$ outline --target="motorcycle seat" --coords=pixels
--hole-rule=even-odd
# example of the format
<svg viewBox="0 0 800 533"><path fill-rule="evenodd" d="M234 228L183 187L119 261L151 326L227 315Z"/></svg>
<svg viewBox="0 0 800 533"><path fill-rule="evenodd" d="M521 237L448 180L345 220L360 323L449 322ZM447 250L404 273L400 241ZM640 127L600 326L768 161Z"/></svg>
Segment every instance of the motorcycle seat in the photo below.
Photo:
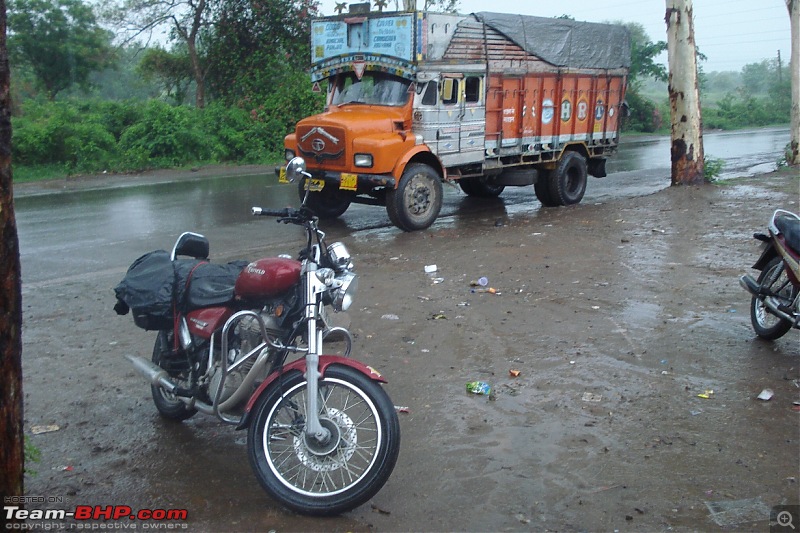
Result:
<svg viewBox="0 0 800 533"><path fill-rule="evenodd" d="M788 246L795 251L800 251L800 219L784 215L775 217L775 226L783 235Z"/></svg>

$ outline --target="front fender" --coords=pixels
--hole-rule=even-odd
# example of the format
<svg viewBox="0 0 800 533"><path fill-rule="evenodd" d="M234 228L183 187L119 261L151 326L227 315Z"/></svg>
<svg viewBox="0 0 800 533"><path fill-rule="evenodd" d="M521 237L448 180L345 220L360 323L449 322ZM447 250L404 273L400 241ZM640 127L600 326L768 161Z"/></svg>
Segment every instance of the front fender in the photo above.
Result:
<svg viewBox="0 0 800 533"><path fill-rule="evenodd" d="M298 371L304 375L306 372L306 358L301 358L287 365L283 366L281 370L270 374L255 391L247 403L242 417L236 428L238 430L245 429L249 424L250 415L253 408L257 402L271 384L283 375L293 371ZM387 381L377 370L359 361L341 356L335 355L321 355L319 358L319 370L322 378L324 378L327 368L334 364L338 364L350 367L362 373L371 379L378 382L386 383Z"/></svg>

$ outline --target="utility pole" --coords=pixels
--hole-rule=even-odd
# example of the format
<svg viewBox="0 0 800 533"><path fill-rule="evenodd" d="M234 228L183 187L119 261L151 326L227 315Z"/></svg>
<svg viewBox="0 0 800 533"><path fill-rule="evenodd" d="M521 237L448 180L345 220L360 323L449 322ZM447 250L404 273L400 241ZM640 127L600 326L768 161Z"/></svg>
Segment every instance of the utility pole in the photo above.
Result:
<svg viewBox="0 0 800 533"><path fill-rule="evenodd" d="M10 79L7 45L7 23L6 0L0 0L0 497L5 502L7 497L23 495L24 471L23 405L21 351L21 328L22 322L20 260L13 202L11 160ZM0 523L10 528L9 520L3 512Z"/></svg>
<svg viewBox="0 0 800 533"><path fill-rule="evenodd" d="M665 20L667 27L669 75L669 93L671 116L671 173L672 185L678 185L702 183L704 179L704 156L697 70L697 59L694 35L692 8L691 0L666 0L666 9Z"/></svg>
<svg viewBox="0 0 800 533"><path fill-rule="evenodd" d="M790 113L791 117L790 135L791 139L787 154L787 163L794 166L800 166L800 0L785 0L790 19L791 33L791 54L790 58L791 90L792 100Z"/></svg>

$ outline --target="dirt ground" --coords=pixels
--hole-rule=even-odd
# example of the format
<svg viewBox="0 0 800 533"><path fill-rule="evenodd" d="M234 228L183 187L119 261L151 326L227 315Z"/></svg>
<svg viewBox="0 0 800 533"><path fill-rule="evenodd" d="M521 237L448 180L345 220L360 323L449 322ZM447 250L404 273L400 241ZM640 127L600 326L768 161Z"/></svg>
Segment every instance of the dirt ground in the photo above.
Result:
<svg viewBox="0 0 800 533"><path fill-rule="evenodd" d="M478 218L441 219L428 231L407 234L391 229L362 232L347 239L361 278L360 291L348 318L356 338L354 356L379 369L390 380L386 388L401 412L402 444L398 465L385 487L366 505L334 519L311 519L284 511L264 494L247 465L244 433L202 415L177 426L158 419L146 384L122 356L126 353L150 354L154 336L112 312L112 289L123 273L102 273L93 279L23 286L25 427L30 440L42 453L26 481L26 494L43 499L27 508L51 509L79 505L126 505L136 509L187 509L189 531L620 531L769 530L768 510L775 505L800 505L800 413L792 403L800 400L800 336L796 329L774 344L755 339L749 320L749 296L738 286L737 276L749 272L759 250L751 234L763 230L774 208L799 209L800 179L796 170L704 186L670 188L650 196L565 208L506 212L501 203ZM492 398L466 394L466 381L486 380L496 392ZM470 292L470 281L485 275L498 294ZM104 523L107 527L142 529L146 523ZM769 402L755 398L767 387L775 393ZM432 263L438 266L434 275L423 272Z"/></svg>

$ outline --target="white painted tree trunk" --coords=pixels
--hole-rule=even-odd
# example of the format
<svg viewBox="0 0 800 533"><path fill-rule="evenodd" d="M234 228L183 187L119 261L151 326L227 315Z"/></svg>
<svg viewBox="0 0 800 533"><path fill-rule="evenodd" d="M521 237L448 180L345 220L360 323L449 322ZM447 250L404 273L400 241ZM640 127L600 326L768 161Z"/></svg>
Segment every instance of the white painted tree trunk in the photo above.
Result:
<svg viewBox="0 0 800 533"><path fill-rule="evenodd" d="M666 0L666 10L665 21L667 25L669 76L669 93L671 112L671 139L672 185L702 183L704 178L704 157L696 55L691 0Z"/></svg>
<svg viewBox="0 0 800 533"><path fill-rule="evenodd" d="M800 165L800 0L786 0L786 3L790 18L791 34L791 57L790 62L792 102L791 109L791 137L789 149L787 155L787 163L796 166Z"/></svg>

